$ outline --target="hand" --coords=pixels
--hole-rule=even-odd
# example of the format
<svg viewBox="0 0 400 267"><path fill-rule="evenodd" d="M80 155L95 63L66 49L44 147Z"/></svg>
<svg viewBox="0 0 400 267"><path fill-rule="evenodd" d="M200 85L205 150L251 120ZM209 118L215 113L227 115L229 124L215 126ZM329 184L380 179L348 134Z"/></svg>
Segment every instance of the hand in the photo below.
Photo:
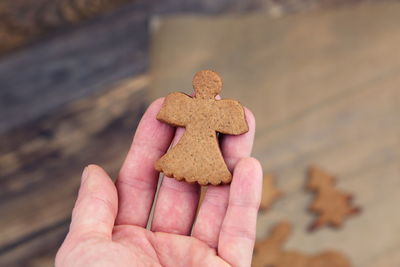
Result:
<svg viewBox="0 0 400 267"><path fill-rule="evenodd" d="M115 185L103 169L94 165L87 166L83 173L78 198L74 208L69 232L56 257L56 267L132 266L250 266L255 237L256 221L261 194L262 172L259 162L253 158L249 158L254 137L255 125L254 118L250 111L246 109L246 117L250 129L248 133L238 136L224 136L221 141L221 148L226 162L233 175L232 185L216 186L209 186L196 219L196 214L199 198L199 186L164 177L161 184L155 206L154 214L150 230L146 229L157 186L159 173L154 170L154 162L166 152L173 138L175 144L182 134L183 129L179 129L175 132L173 128L155 119L164 99L158 99L148 108L139 125L132 144Z"/></svg>

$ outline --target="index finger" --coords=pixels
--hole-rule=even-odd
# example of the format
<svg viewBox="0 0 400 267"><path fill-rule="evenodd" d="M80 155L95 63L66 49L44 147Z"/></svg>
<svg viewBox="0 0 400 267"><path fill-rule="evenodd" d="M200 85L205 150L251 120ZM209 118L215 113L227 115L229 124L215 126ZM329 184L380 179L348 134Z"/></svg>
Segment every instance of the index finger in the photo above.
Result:
<svg viewBox="0 0 400 267"><path fill-rule="evenodd" d="M154 167L154 162L158 159L165 153L169 146L174 135L175 129L167 124L160 122L155 118L161 107L165 98L161 98L154 101L149 107L143 116L138 126L130 149L120 171L116 184L118 190L119 202L119 209L116 221L116 225L126 224L144 227L146 226L156 191L159 174Z"/></svg>

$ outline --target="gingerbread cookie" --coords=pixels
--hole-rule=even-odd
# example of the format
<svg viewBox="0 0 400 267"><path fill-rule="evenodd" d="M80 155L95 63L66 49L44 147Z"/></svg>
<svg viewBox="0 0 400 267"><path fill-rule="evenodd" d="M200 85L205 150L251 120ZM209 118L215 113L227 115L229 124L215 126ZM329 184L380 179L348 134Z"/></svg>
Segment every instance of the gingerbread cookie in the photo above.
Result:
<svg viewBox="0 0 400 267"><path fill-rule="evenodd" d="M202 185L212 184L214 185L223 184L227 184L231 182L232 176L226 165L218 144L217 132L222 134L239 135L247 132L248 128L243 107L238 101L226 99L216 101L215 97L221 92L222 80L218 74L209 70L206 70L196 73L193 79L193 87L195 91L195 96L191 97L185 94L177 92L169 94L166 98L161 109L157 115L157 119L165 123L178 127L185 127L185 133L176 145L157 161L155 165L156 170L162 172L167 176L180 180L185 180L188 182L197 182Z"/></svg>
<svg viewBox="0 0 400 267"><path fill-rule="evenodd" d="M291 225L286 222L281 222L274 227L267 238L261 241L256 242L253 258L252 266L255 267L351 267L350 263L348 259L340 253L333 251L328 251L315 255L307 255L298 251L287 251L283 249L283 246L291 232Z"/></svg>
<svg viewBox="0 0 400 267"><path fill-rule="evenodd" d="M315 198L312 204L310 205L309 210L318 215L317 219L312 224L309 229L312 231L317 229L325 225L328 225L336 228L340 227L348 216L357 214L362 210L358 207L352 206L352 195L342 192L335 188L335 177L332 176L315 167L311 167L309 170L309 181L307 187L308 190L314 192Z"/></svg>
<svg viewBox="0 0 400 267"><path fill-rule="evenodd" d="M263 184L262 197L260 205L260 210L267 210L282 194L280 190L278 190L275 184L274 178L270 175L265 175L263 179Z"/></svg>
<svg viewBox="0 0 400 267"><path fill-rule="evenodd" d="M279 263L282 256L282 252L283 252L282 248L291 231L291 225L286 222L281 222L272 228L267 238L263 240L255 242L252 264L253 267L258 267L275 266Z"/></svg>

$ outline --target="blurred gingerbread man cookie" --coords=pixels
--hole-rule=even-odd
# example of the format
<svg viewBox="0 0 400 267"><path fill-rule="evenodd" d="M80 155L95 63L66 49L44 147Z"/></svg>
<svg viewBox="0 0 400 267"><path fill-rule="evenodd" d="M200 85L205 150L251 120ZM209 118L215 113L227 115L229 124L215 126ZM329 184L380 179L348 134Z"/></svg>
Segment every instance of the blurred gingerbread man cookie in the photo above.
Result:
<svg viewBox="0 0 400 267"><path fill-rule="evenodd" d="M316 167L311 167L309 170L309 180L307 186L307 190L314 192L315 197L313 202L308 209L317 215L316 219L308 229L312 231L326 225L337 228L341 226L347 217L361 213L361 208L352 205L353 196L347 193L338 190L335 186L336 181L335 177L327 173Z"/></svg>
<svg viewBox="0 0 400 267"><path fill-rule="evenodd" d="M264 210L264 211L270 208L273 203L282 196L282 193L276 186L275 180L273 176L267 174L267 175L264 176L263 181L262 197L260 205L260 210Z"/></svg>
<svg viewBox="0 0 400 267"><path fill-rule="evenodd" d="M252 266L255 267L350 267L351 265L349 260L341 253L331 250L312 255L308 255L296 250L286 250L283 248L285 243L292 231L292 225L287 222L280 222L272 228L268 236L264 240L256 241L254 252Z"/></svg>

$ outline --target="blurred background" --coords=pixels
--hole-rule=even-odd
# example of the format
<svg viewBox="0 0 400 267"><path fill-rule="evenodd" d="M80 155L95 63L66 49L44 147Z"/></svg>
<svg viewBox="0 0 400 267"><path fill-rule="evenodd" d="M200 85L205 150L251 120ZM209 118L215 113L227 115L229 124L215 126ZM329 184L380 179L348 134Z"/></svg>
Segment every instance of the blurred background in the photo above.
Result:
<svg viewBox="0 0 400 267"><path fill-rule="evenodd" d="M274 176L278 187L284 194L269 210L259 214L257 237L263 240L271 227L282 220L289 221L293 226L293 232L284 247L311 254L330 249L339 251L348 257L354 266L400 266L400 216L397 210L400 202L400 5L400 1L322 0L163 0L1 0L0 5L0 266L52 266L55 253L66 234L83 167L90 163L100 164L115 178L128 149L137 124L147 105L156 98L173 91L191 92L191 80L195 72L202 69L214 69L224 78L222 97L235 98L254 111L257 121L257 129L253 155L261 161L265 172ZM310 233L305 230L314 217L306 211L313 197L304 191L307 170L310 165L317 166L338 178L337 187L354 195L354 202L364 209L360 215L350 218L339 231L327 228Z"/></svg>

